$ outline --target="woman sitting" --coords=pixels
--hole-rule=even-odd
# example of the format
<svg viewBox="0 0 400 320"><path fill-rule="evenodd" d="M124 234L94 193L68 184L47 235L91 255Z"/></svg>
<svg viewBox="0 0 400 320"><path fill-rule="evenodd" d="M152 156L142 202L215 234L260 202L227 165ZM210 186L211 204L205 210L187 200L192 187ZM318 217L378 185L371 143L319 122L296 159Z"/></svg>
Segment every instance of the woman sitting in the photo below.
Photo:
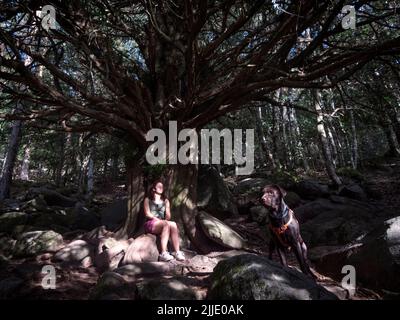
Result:
<svg viewBox="0 0 400 320"><path fill-rule="evenodd" d="M155 181L150 189L149 196L144 199L144 212L146 217L145 228L145 232L161 236L161 253L159 257L159 261L169 261L175 258L177 260L181 261L185 260L184 254L179 250L179 237L177 224L175 222L171 221L170 204L169 200L165 198L163 183L160 181ZM168 241L171 238L173 249L172 256L167 250Z"/></svg>

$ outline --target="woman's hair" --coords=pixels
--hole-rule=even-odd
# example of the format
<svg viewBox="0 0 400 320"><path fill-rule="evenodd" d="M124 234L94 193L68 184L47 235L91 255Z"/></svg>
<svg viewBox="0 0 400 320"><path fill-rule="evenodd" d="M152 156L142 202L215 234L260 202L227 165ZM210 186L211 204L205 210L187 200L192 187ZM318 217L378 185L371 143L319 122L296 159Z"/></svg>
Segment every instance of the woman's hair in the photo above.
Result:
<svg viewBox="0 0 400 320"><path fill-rule="evenodd" d="M154 181L151 185L149 189L148 195L149 199L154 200L155 200L155 192L154 190L157 184L160 183L164 185L163 181L159 179L159 180ZM161 200L165 201L166 198L165 191L164 189L161 195Z"/></svg>

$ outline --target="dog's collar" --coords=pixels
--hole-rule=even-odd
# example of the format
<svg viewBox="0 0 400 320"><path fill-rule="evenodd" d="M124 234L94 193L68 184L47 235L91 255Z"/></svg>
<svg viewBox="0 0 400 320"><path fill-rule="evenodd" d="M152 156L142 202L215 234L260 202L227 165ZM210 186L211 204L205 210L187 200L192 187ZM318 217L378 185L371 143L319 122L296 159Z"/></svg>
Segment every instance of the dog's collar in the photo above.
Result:
<svg viewBox="0 0 400 320"><path fill-rule="evenodd" d="M270 227L275 234L279 236L285 232L289 225L292 221L293 217L293 212L292 214L286 205L287 210L286 215L286 216L289 215L287 222L283 222L283 223L281 226L277 227L275 227L271 224L269 224ZM279 240L282 242L282 239Z"/></svg>
<svg viewBox="0 0 400 320"><path fill-rule="evenodd" d="M274 227L280 227L288 222L289 218L290 220L289 213L290 209L289 208L285 203L285 202L282 201L280 210L278 211L280 212L275 215L271 214L269 214L270 221Z"/></svg>

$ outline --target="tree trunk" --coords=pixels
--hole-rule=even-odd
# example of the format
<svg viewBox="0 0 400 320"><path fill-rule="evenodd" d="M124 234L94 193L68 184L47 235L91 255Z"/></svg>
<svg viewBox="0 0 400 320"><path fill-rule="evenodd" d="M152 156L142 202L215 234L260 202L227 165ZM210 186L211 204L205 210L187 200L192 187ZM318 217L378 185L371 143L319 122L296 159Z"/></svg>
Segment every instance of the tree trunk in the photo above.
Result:
<svg viewBox="0 0 400 320"><path fill-rule="evenodd" d="M63 185L63 171L65 160L65 133L60 133L59 138L60 146L60 150L59 159L56 170L55 179L55 183L58 187L59 186Z"/></svg>
<svg viewBox="0 0 400 320"><path fill-rule="evenodd" d="M358 142L357 133L356 128L354 114L353 110L350 110L351 127L352 137L351 151L352 159L352 163L353 169L357 169L359 165L359 161Z"/></svg>
<svg viewBox="0 0 400 320"><path fill-rule="evenodd" d="M327 135L324 124L324 116L322 110L322 105L321 92L318 90L314 90L315 105L315 109L317 113L317 129L322 149L324 160L325 167L329 177L336 186L341 186L342 182L338 175L336 173L333 163L332 156Z"/></svg>
<svg viewBox="0 0 400 320"><path fill-rule="evenodd" d="M262 121L261 108L259 107L256 109L250 109L252 113L255 120L256 127L257 133L261 146L263 156L262 161L263 161L267 164L269 162L274 170L276 167L275 161L267 140L263 129Z"/></svg>
<svg viewBox="0 0 400 320"><path fill-rule="evenodd" d="M191 248L201 253L209 252L210 244L209 240L205 238L196 221L197 209L197 187L198 165L191 164L185 165L176 164L178 165L166 165L161 177L164 182L166 194L171 203L171 219L176 222L179 228L181 244L183 248ZM126 164L128 179L128 213L127 218L124 224L116 233L117 238L121 239L125 239L138 236L144 223L143 202L148 187L152 182L143 169L146 164L143 155L138 154L131 159L126 160ZM151 178L156 179L156 177Z"/></svg>
<svg viewBox="0 0 400 320"><path fill-rule="evenodd" d="M302 163L304 168L306 172L309 172L310 170L309 164L305 152L302 141L301 136L300 128L298 123L296 111L293 107L291 110L290 118L291 116L291 121L293 125L294 135L295 138L296 136L295 149L296 151L295 156L301 158Z"/></svg>
<svg viewBox="0 0 400 320"><path fill-rule="evenodd" d="M10 197L10 189L12 181L12 177L16 161L18 151L20 142L22 124L22 120L17 120L13 122L13 123L8 145L7 150L7 154L3 169L2 175L0 181L0 200L6 199Z"/></svg>
<svg viewBox="0 0 400 320"><path fill-rule="evenodd" d="M286 170L289 167L290 161L289 145L287 137L287 127L286 129L288 119L287 118L287 107L282 107L280 111L281 128L282 128L281 132L282 142L281 148L283 157L283 162Z"/></svg>
<svg viewBox="0 0 400 320"><path fill-rule="evenodd" d="M26 181L30 180L29 179L29 172L30 154L31 150L29 142L24 147L24 154L22 162L21 170L20 175L20 179Z"/></svg>
<svg viewBox="0 0 400 320"><path fill-rule="evenodd" d="M92 137L90 143L89 160L88 164L87 177L87 189L86 198L88 202L90 202L93 196L94 182L94 161L96 149L96 142L95 137Z"/></svg>
<svg viewBox="0 0 400 320"><path fill-rule="evenodd" d="M390 123L389 122L382 119L380 119L379 122L382 129L384 133L385 134L389 149L386 153L387 156L392 157L396 157L400 156L400 150L397 143L395 134Z"/></svg>
<svg viewBox="0 0 400 320"><path fill-rule="evenodd" d="M113 152L112 153L111 174L112 180L116 180L118 178L119 174L119 157L120 153L119 144L114 140L113 140L114 142L112 148Z"/></svg>

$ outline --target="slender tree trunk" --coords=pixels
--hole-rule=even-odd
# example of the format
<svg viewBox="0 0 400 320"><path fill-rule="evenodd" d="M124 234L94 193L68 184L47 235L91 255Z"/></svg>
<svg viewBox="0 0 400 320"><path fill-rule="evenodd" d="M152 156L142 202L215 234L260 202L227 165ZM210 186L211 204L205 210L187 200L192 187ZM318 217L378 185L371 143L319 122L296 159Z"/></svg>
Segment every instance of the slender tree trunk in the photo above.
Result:
<svg viewBox="0 0 400 320"><path fill-rule="evenodd" d="M325 125L325 129L327 133L328 141L328 145L329 143L332 159L332 163L335 168L337 167L337 160L338 156L337 147L332 133L330 120L329 119Z"/></svg>
<svg viewBox="0 0 400 320"><path fill-rule="evenodd" d="M271 116L272 122L271 136L272 140L272 151L275 156L276 161L275 162L277 166L277 167L281 167L281 163L280 158L278 154L278 137L279 133L278 114L279 114L277 108L274 106L272 106L271 110L272 118ZM279 99L279 90L277 90L276 93L276 98Z"/></svg>
<svg viewBox="0 0 400 320"><path fill-rule="evenodd" d="M20 179L26 181L30 180L29 179L29 172L30 156L31 150L29 141L24 147L24 154L22 162L21 170L20 175Z"/></svg>
<svg viewBox="0 0 400 320"><path fill-rule="evenodd" d="M287 118L287 108L282 106L280 114L281 115L280 119L281 125L282 131L281 129L282 143L281 148L282 150L285 167L286 170L289 166L290 160L289 146L287 136L287 127L286 129L288 119Z"/></svg>
<svg viewBox="0 0 400 320"><path fill-rule="evenodd" d="M22 125L22 120L17 120L12 123L12 128L7 149L7 154L3 169L2 175L0 179L0 200L6 199L10 197L10 189L12 181L12 177L17 157L20 142ZM19 109L19 105L17 105L17 109Z"/></svg>
<svg viewBox="0 0 400 320"><path fill-rule="evenodd" d="M250 109L252 113L255 120L256 128L258 137L261 145L262 153L262 160L266 163L270 163L273 169L277 168L276 167L275 161L266 137L264 133L262 121L262 117L261 110L262 108L258 107L257 109L252 108Z"/></svg>
<svg viewBox="0 0 400 320"><path fill-rule="evenodd" d="M379 123L384 133L385 134L389 149L386 154L387 156L392 157L396 157L400 156L400 150L398 144L395 134L389 121L385 119L379 118Z"/></svg>
<svg viewBox="0 0 400 320"><path fill-rule="evenodd" d="M322 149L324 159L325 167L329 177L336 186L341 186L342 182L338 175L336 173L333 163L332 156L327 135L324 124L324 117L322 109L322 105L321 92L318 90L314 90L315 105L315 109L317 113L317 129Z"/></svg>
<svg viewBox="0 0 400 320"><path fill-rule="evenodd" d="M352 165L354 169L357 169L359 165L359 161L358 142L357 133L355 121L354 114L353 110L350 110L351 129L352 135L352 142L351 147L352 153L351 151L352 157Z"/></svg>
<svg viewBox="0 0 400 320"><path fill-rule="evenodd" d="M115 180L118 178L119 174L119 165L120 151L119 144L114 140L113 140L114 142L112 150L113 150L111 166L111 175L113 180Z"/></svg>
<svg viewBox="0 0 400 320"><path fill-rule="evenodd" d="M384 107L384 112L386 113L388 118L390 119L391 129L395 135L397 141L400 143L400 123L397 112L396 111L394 107L392 106L387 105L385 109Z"/></svg>
<svg viewBox="0 0 400 320"><path fill-rule="evenodd" d="M93 197L94 187L94 171L95 161L96 145L96 141L95 137L92 137L90 143L89 159L88 163L87 176L87 189L86 198L89 203Z"/></svg>
<svg viewBox="0 0 400 320"><path fill-rule="evenodd" d="M59 138L59 144L60 148L59 159L56 170L55 179L55 184L58 186L60 186L64 184L63 181L63 170L65 162L65 133L60 133Z"/></svg>
<svg viewBox="0 0 400 320"><path fill-rule="evenodd" d="M302 141L301 136L300 128L298 123L296 111L293 107L291 110L291 120L293 124L293 128L295 133L296 139L296 153L301 160L303 164L303 166L306 172L309 172L310 170L309 164L307 158L303 145Z"/></svg>

